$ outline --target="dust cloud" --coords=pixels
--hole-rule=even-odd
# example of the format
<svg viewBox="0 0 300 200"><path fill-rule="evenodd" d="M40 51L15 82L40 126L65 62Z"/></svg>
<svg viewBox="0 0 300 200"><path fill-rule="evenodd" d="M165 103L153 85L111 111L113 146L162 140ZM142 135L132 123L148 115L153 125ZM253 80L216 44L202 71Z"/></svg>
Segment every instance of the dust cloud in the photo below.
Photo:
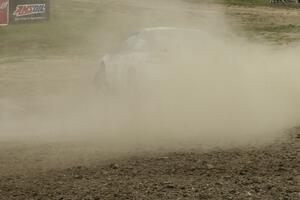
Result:
<svg viewBox="0 0 300 200"><path fill-rule="evenodd" d="M93 85L93 76L96 72L96 60L93 67L84 69L90 71L90 75L83 78L87 88L69 94L70 87L63 89L63 84L60 89L66 91L59 94L49 94L45 91L38 95L31 94L33 101L27 99L27 104L34 104L21 111L25 99L22 95L17 101L6 100L1 102L1 140L42 141L64 141L91 142L112 150L117 149L121 151L127 148L189 148L204 145L216 147L269 142L277 138L282 132L299 124L300 112L298 103L300 99L300 80L297 76L300 72L298 61L300 48L278 48L249 41L241 38L234 33L227 24L220 8L208 9L201 12L190 3L178 1L170 5L167 1L123 1L133 3L138 7L143 7L148 9L140 19L138 25L134 31L147 27L167 26L171 27L196 29L200 31L188 36L181 34L179 38L166 37L164 41L150 51L158 51L168 46L169 48L158 57L154 57L156 63L160 63L160 68L155 68L141 60L137 59L136 63L150 78L146 79L139 77L136 82L138 90L105 96L96 91ZM159 11L156 17L150 14ZM125 60L121 65L127 65ZM65 69L72 70L71 66Z"/></svg>

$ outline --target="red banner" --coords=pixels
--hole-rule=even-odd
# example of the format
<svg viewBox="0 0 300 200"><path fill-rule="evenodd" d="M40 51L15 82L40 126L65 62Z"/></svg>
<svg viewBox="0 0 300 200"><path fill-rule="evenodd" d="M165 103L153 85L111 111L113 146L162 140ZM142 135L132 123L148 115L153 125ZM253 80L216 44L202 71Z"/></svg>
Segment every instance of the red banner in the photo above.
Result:
<svg viewBox="0 0 300 200"><path fill-rule="evenodd" d="M7 25L9 21L8 22L9 18L8 20L9 16L8 18L9 14L9 0L0 0L0 26L3 25Z"/></svg>

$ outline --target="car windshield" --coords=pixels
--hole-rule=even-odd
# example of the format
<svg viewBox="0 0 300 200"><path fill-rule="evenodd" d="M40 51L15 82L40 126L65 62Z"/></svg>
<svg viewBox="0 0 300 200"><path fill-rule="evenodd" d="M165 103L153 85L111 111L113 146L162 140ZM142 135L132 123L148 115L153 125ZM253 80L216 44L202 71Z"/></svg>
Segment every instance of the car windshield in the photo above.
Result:
<svg viewBox="0 0 300 200"><path fill-rule="evenodd" d="M180 48L185 45L189 45L191 47L196 45L197 38L201 37L202 31L198 30L187 29L165 28L153 28L151 29L145 29L142 31L132 35L125 42L120 49L122 51L167 51Z"/></svg>

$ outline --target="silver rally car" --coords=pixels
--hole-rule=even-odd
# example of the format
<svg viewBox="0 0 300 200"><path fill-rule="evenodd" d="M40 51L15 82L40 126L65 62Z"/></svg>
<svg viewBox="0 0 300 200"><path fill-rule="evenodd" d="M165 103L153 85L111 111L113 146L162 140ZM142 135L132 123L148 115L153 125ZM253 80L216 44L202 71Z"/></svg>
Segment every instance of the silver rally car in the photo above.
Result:
<svg viewBox="0 0 300 200"><path fill-rule="evenodd" d="M114 53L103 56L101 60L94 80L96 89L102 93L115 93L126 92L135 88L144 88L150 87L149 82L152 88L154 83L164 78L162 77L170 72L168 68L170 62L174 61L174 57L177 57L178 53L181 49L186 49L185 46L193 46L194 38L207 33L197 29L189 29L169 27L157 27L153 28L146 28L130 36L122 46Z"/></svg>

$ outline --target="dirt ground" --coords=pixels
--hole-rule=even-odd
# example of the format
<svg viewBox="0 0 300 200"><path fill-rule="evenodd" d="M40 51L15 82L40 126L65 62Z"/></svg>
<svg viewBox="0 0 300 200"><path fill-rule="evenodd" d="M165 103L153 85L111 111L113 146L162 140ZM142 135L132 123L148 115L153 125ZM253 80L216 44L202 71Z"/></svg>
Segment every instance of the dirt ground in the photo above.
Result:
<svg viewBox="0 0 300 200"><path fill-rule="evenodd" d="M47 141L30 134L20 137L15 133L11 133L10 126L0 126L0 199L7 200L36 200L41 199L65 200L128 199L256 199L271 200L275 199L290 200L300 199L300 128L295 128L283 134L281 139L270 144L244 146L231 148L193 149L186 148L169 151L163 148L150 150L131 149L127 151L120 152L118 148L107 151L107 147L88 141L76 142L61 140ZM70 56L22 59L12 63L11 58L0 58L0 120L12 119L16 116L28 116L29 111L34 117L50 110L41 99L68 94L71 98L83 90L89 95L90 85L96 70L97 59L94 55L90 57ZM103 15L103 21L111 17L115 26L106 24L105 28L99 32L103 39L98 40L97 44L103 43L96 56L100 57L108 50L114 48L129 34L144 27L158 26L167 24L171 26L180 25L186 25L186 16L190 27L197 27L197 23L205 23L206 16L225 10L226 21L237 29L251 25L258 27L292 24L293 28L300 25L300 16L299 11L294 9L254 7L227 6L211 4L205 6L194 3L184 4L185 20L181 20L182 10L170 9L167 2L157 11L154 4L136 0L115 0L104 4L107 8ZM264 39L273 38L270 42L282 41L287 45L296 45L299 38L299 32L282 31L278 33L260 28L260 34L254 34L255 41L269 43ZM110 33L118 26L122 31L122 36ZM98 38L96 32L88 36L92 38ZM114 41L111 45L105 43L107 39ZM174 13L171 15L164 15L165 11ZM240 33L241 38L249 35ZM54 102L52 106L58 105Z"/></svg>
<svg viewBox="0 0 300 200"><path fill-rule="evenodd" d="M124 157L109 161L96 163L92 165L75 165L69 168L48 170L41 172L21 173L17 175L10 175L0 174L0 199L67 199L71 200L80 199L92 200L101 199L264 199L269 200L278 199L295 200L300 198L300 132L298 127L290 131L285 140L258 148L252 147L237 148L224 150L220 149L203 152L198 150L180 151L169 153L147 153L143 155L133 156L128 158Z"/></svg>

